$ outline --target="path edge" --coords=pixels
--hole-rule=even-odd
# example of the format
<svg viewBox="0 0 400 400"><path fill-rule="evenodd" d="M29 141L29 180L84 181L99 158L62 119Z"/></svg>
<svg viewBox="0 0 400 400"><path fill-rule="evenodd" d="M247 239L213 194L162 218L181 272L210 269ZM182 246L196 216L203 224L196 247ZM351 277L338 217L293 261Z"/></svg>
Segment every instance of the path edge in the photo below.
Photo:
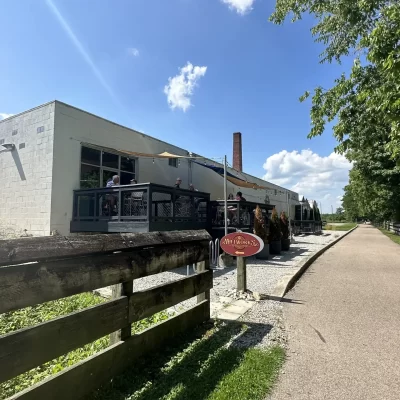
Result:
<svg viewBox="0 0 400 400"><path fill-rule="evenodd" d="M328 244L309 257L303 262L302 261L295 273L284 278L275 288L272 296L267 296L277 300L277 298L282 299L287 293L290 290L294 287L296 283L313 262L317 260L323 253L336 244L356 229L357 229L358 225L356 226L332 242Z"/></svg>

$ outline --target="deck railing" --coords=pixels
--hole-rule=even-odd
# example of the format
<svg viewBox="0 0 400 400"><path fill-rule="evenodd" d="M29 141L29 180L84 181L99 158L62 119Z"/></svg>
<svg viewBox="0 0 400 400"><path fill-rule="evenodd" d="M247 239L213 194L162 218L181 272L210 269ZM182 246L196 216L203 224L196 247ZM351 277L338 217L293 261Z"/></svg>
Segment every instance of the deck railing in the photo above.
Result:
<svg viewBox="0 0 400 400"><path fill-rule="evenodd" d="M200 224L199 228L206 228L209 216L208 209L211 194L149 183L131 185L117 186L110 188L102 188L75 190L74 193L72 226L79 231L79 222L82 222L81 226L89 222L95 223L106 222L135 222L139 224L155 224L156 230L168 230L168 226L172 223ZM92 226L95 230L95 224L85 226ZM167 224L164 229L162 224ZM196 225L191 228L196 229Z"/></svg>

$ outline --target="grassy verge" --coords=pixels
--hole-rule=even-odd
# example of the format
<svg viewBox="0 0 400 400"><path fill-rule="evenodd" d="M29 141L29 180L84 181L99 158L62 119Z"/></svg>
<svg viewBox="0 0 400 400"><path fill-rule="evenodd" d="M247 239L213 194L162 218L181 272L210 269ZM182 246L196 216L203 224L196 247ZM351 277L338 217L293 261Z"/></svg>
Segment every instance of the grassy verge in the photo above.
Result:
<svg viewBox="0 0 400 400"><path fill-rule="evenodd" d="M204 326L192 333L183 337L159 354L136 363L133 367L87 398L87 400L143 400L147 399L182 400L262 400L272 387L284 358L284 350L279 347L274 347L266 351L257 349L243 349L235 346L235 340L247 332L247 326L235 323L226 325L222 324Z"/></svg>
<svg viewBox="0 0 400 400"><path fill-rule="evenodd" d="M0 336L14 331L34 325L80 310L99 304L106 300L90 293L81 294L62 299L41 304L33 307L29 307L9 313L0 314ZM108 335L95 341L48 362L42 365L3 383L0 383L0 400L5 399L22 390L41 381L51 375L57 373L66 368L104 349L109 346L109 337ZM136 323L132 325L132 332L136 333L141 331L156 323L168 318L168 313L162 312L151 317Z"/></svg>
<svg viewBox="0 0 400 400"><path fill-rule="evenodd" d="M400 236L395 234L394 233L384 229L380 228L379 229L380 231L388 237L394 242L400 245Z"/></svg>
<svg viewBox="0 0 400 400"><path fill-rule="evenodd" d="M245 325L238 323L208 323L192 332L178 338L160 352L138 361L123 374L117 377L89 396L86 400L143 400L147 399L174 400L263 400L271 388L284 359L284 350L279 346L266 350L239 347L242 342L254 336L251 324ZM0 335L49 320L68 313L101 303L105 300L90 293L83 294L0 315ZM96 353L109 345L109 338L106 336L94 342L60 357L8 381L0 384L0 399L5 399L22 390ZM133 324L132 332L137 333L153 324L168 318L168 313L158 313L152 317ZM266 324L265 329L271 329Z"/></svg>
<svg viewBox="0 0 400 400"><path fill-rule="evenodd" d="M323 228L324 230L341 231L348 231L354 228L357 224L355 223L344 223L340 225L332 225L328 224L324 227Z"/></svg>

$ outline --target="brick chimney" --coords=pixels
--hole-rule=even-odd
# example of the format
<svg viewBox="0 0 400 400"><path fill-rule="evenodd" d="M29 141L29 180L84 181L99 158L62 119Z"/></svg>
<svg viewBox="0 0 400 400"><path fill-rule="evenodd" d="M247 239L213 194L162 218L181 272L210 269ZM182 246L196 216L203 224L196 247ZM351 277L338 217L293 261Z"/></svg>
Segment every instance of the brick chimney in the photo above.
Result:
<svg viewBox="0 0 400 400"><path fill-rule="evenodd" d="M233 168L241 172L242 172L242 136L240 132L237 132L233 134Z"/></svg>

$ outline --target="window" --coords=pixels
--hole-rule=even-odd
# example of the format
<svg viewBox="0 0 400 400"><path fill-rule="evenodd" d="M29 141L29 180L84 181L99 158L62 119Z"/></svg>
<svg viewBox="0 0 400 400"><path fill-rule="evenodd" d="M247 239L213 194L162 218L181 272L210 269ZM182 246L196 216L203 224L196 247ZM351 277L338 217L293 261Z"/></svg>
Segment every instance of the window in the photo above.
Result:
<svg viewBox="0 0 400 400"><path fill-rule="evenodd" d="M37 128L37 133L41 133L44 132L44 126L41 126Z"/></svg>
<svg viewBox="0 0 400 400"><path fill-rule="evenodd" d="M169 158L169 166L171 166L177 168L178 166L178 162L177 158Z"/></svg>
<svg viewBox="0 0 400 400"><path fill-rule="evenodd" d="M5 143L5 139L0 139L0 145L4 144Z"/></svg>
<svg viewBox="0 0 400 400"><path fill-rule="evenodd" d="M25 143L20 143L19 145L19 149L21 149L25 148Z"/></svg>
<svg viewBox="0 0 400 400"><path fill-rule="evenodd" d="M105 187L108 181L115 175L120 175L120 184L125 185L130 184L130 181L136 177L136 164L135 160L125 156L114 153L107 152L84 146L81 147L81 166L80 187L83 189Z"/></svg>
<svg viewBox="0 0 400 400"><path fill-rule="evenodd" d="M18 134L18 129L14 130L13 129L12 134L13 136Z"/></svg>
<svg viewBox="0 0 400 400"><path fill-rule="evenodd" d="M275 188L274 193L274 195L277 196L277 190Z"/></svg>

